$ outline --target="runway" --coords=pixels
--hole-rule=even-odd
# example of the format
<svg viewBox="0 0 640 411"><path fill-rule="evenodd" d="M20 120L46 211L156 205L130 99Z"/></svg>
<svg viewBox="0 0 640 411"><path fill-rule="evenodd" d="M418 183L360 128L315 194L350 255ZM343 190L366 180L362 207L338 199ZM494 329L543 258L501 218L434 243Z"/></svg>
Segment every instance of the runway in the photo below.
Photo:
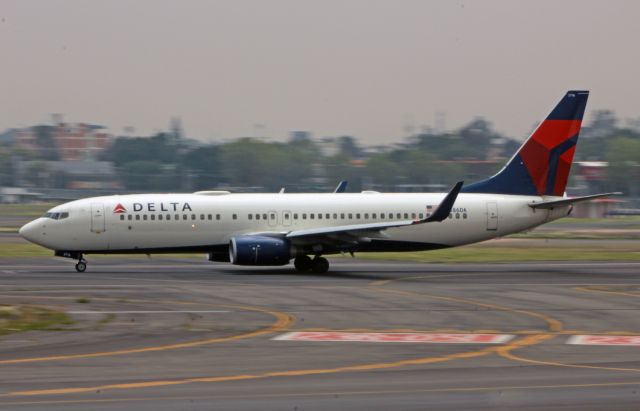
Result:
<svg viewBox="0 0 640 411"><path fill-rule="evenodd" d="M120 409L152 410L251 409L270 410L381 409L420 410L498 409L627 410L640 408L640 263L426 264L334 259L329 274L296 274L292 268L245 268L184 259L91 259L87 273L75 273L69 260L42 259L2 260L0 267L0 304L30 304L65 311L75 320L66 330L25 332L0 336L0 409L39 410L97 410Z"/></svg>

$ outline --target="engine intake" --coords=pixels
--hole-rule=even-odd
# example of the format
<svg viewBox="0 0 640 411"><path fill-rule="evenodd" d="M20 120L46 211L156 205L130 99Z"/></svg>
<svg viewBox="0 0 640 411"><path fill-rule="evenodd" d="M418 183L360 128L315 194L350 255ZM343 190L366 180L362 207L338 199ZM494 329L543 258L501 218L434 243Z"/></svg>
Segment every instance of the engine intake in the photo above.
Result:
<svg viewBox="0 0 640 411"><path fill-rule="evenodd" d="M229 249L229 255L231 263L237 265L264 266L278 266L288 264L291 258L290 243L284 239L261 236L240 236L231 238Z"/></svg>

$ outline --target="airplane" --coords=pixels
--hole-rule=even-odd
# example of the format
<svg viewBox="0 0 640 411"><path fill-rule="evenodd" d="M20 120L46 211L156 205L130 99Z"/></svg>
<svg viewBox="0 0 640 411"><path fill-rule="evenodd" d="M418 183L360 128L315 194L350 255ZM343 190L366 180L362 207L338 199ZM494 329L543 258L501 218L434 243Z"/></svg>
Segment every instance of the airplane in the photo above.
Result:
<svg viewBox="0 0 640 411"><path fill-rule="evenodd" d="M330 262L323 256L340 253L435 250L478 242L530 229L568 215L574 203L621 193L608 193L569 198L565 190L589 92L573 90L567 93L501 170L494 176L467 186L460 181L447 193L381 193L373 191L345 193L346 182L340 184L333 193L302 193L234 194L227 191L203 191L187 194L147 194L103 196L72 201L52 208L41 217L24 225L18 232L24 239L55 251L53 255L77 260L75 267L78 272L85 272L87 265L86 254L206 253L210 261L249 266L284 266L293 261L297 272L326 273Z"/></svg>

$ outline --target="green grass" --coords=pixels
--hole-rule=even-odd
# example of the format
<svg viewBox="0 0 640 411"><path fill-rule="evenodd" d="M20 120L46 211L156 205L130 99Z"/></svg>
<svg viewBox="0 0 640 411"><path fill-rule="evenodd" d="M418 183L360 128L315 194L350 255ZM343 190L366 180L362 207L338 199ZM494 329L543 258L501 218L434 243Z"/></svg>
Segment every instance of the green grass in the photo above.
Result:
<svg viewBox="0 0 640 411"><path fill-rule="evenodd" d="M0 306L0 335L18 332L34 330L46 330L61 329L58 327L72 324L72 321L65 313L37 307L29 306Z"/></svg>
<svg viewBox="0 0 640 411"><path fill-rule="evenodd" d="M570 241L563 241L563 239L508 238L480 244L442 250L418 252L358 253L357 258L383 260L397 260L427 262L505 262L528 261L640 261L640 241L614 242L601 242L587 241L583 242L570 236ZM8 243L0 243L0 258L41 257L51 257L53 252L42 247L28 243ZM151 257L159 259L166 258L190 258L202 260L204 254L156 254ZM142 258L146 256L133 254L131 255L91 255L90 258Z"/></svg>
<svg viewBox="0 0 640 411"><path fill-rule="evenodd" d="M60 203L30 203L28 204L0 204L0 216L9 217L38 217L44 214L48 210L53 207Z"/></svg>
<svg viewBox="0 0 640 411"><path fill-rule="evenodd" d="M38 257L52 257L54 253L53 251L31 243L25 242L0 242L0 259L5 258ZM188 254L152 254L152 258L185 258L204 259L205 253L190 253ZM146 255L142 254L118 254L112 255L90 254L90 258L116 258L120 259L127 258L146 258Z"/></svg>

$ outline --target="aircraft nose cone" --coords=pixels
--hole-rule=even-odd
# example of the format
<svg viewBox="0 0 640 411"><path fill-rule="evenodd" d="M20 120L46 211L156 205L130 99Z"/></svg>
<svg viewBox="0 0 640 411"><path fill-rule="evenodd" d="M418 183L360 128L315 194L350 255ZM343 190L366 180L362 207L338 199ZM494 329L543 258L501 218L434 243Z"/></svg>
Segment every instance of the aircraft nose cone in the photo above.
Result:
<svg viewBox="0 0 640 411"><path fill-rule="evenodd" d="M19 235L23 237L25 239L32 242L35 236L36 226L35 221L34 223L33 221L26 224L19 229Z"/></svg>

